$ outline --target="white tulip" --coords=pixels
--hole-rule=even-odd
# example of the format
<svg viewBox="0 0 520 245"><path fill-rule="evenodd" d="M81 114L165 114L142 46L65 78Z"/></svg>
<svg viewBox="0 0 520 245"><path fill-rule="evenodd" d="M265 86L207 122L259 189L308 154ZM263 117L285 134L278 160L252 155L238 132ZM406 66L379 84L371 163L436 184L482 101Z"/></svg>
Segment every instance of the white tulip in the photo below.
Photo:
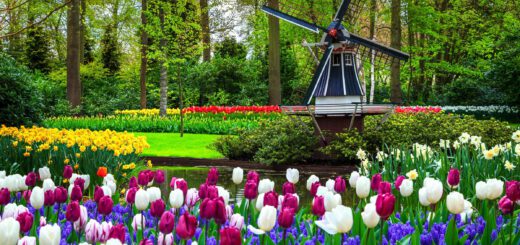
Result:
<svg viewBox="0 0 520 245"><path fill-rule="evenodd" d="M335 184L335 181L331 179L329 179L326 181L326 185L325 185L328 190L334 192L335 192L334 188Z"/></svg>
<svg viewBox="0 0 520 245"><path fill-rule="evenodd" d="M170 192L169 199L170 204L172 208L177 209L178 209L183 206L184 200L183 191L180 189L174 189L174 190Z"/></svg>
<svg viewBox="0 0 520 245"><path fill-rule="evenodd" d="M143 224L146 224L146 217L145 217L141 214L136 214L133 218L132 223L132 227L134 230L135 231L139 230L143 228Z"/></svg>
<svg viewBox="0 0 520 245"><path fill-rule="evenodd" d="M114 193L115 195L117 188L116 183L112 181L106 181L104 186L102 187L106 187L110 190L111 194ZM111 196L110 194L109 196Z"/></svg>
<svg viewBox="0 0 520 245"><path fill-rule="evenodd" d="M264 197L265 193L260 193L262 194L259 194L256 200L256 202L255 206L258 211L261 211L264 206L263 201L264 201Z"/></svg>
<svg viewBox="0 0 520 245"><path fill-rule="evenodd" d="M400 187L400 193L403 197L407 197L411 195L413 192L413 181L409 179L404 179L401 184Z"/></svg>
<svg viewBox="0 0 520 245"><path fill-rule="evenodd" d="M30 199L30 203L32 207L36 209L41 209L39 208L43 207L44 201L44 193L43 189L37 186L35 187L34 187L31 193Z"/></svg>
<svg viewBox="0 0 520 245"><path fill-rule="evenodd" d="M230 197L230 195L229 191L228 191L224 188L220 186L217 186L218 194L220 198L221 196L224 200L226 205L228 205Z"/></svg>
<svg viewBox="0 0 520 245"><path fill-rule="evenodd" d="M0 172L0 179L4 179L6 176L6 172L7 171L3 170L1 171Z"/></svg>
<svg viewBox="0 0 520 245"><path fill-rule="evenodd" d="M485 182L481 181L480 181L478 182L477 182L475 187L476 193L477 198L480 200L485 200L487 197L487 184Z"/></svg>
<svg viewBox="0 0 520 245"><path fill-rule="evenodd" d="M429 201L431 204L435 204L442 198L443 192L443 185L441 181L434 179L430 181L424 186L426 187L428 203Z"/></svg>
<svg viewBox="0 0 520 245"><path fill-rule="evenodd" d="M370 192L371 184L370 179L369 179L365 176L360 176L357 178L356 185L356 193L359 198L367 198Z"/></svg>
<svg viewBox="0 0 520 245"><path fill-rule="evenodd" d="M369 202L375 204L377 200L378 195L374 195L372 196L371 196L369 200L371 201Z"/></svg>
<svg viewBox="0 0 520 245"><path fill-rule="evenodd" d="M348 182L352 188L356 188L357 179L359 178L359 173L356 171L355 171L350 174L350 178L348 178Z"/></svg>
<svg viewBox="0 0 520 245"><path fill-rule="evenodd" d="M369 228L373 228L377 226L380 220L380 216L377 214L375 204L373 203L369 203L364 207L364 211L361 213L362 219L365 225Z"/></svg>
<svg viewBox="0 0 520 245"><path fill-rule="evenodd" d="M237 185L241 183L243 180L244 172L242 168L238 167L237 167L233 169L232 178L233 183Z"/></svg>
<svg viewBox="0 0 520 245"><path fill-rule="evenodd" d="M7 188L7 183L5 178L0 178L0 189L3 188Z"/></svg>
<svg viewBox="0 0 520 245"><path fill-rule="evenodd" d="M42 245L58 245L60 244L61 236L61 231L60 226L56 224L52 225L47 225L40 228L39 240L39 244Z"/></svg>
<svg viewBox="0 0 520 245"><path fill-rule="evenodd" d="M288 168L286 171L286 177L289 182L294 184L298 183L299 179L299 171L297 169L293 168Z"/></svg>
<svg viewBox="0 0 520 245"><path fill-rule="evenodd" d="M42 181L44 182L43 183L42 187L44 192L49 191L47 190L51 190L54 191L56 187L55 184L52 179L46 179Z"/></svg>
<svg viewBox="0 0 520 245"><path fill-rule="evenodd" d="M18 245L36 245L36 237L26 236L25 236L18 241Z"/></svg>
<svg viewBox="0 0 520 245"><path fill-rule="evenodd" d="M4 220L8 218L12 218L16 219L19 213L18 212L18 208L16 204L14 203L10 203L6 205L5 206L2 215L2 220Z"/></svg>
<svg viewBox="0 0 520 245"><path fill-rule="evenodd" d="M88 217L88 213L86 207L82 205L80 205L80 218L76 221L73 224L75 230L78 231L84 231L87 223Z"/></svg>
<svg viewBox="0 0 520 245"><path fill-rule="evenodd" d="M101 187L102 190L105 196L113 196L111 195L116 192L111 191L113 190L108 186L105 186L105 185Z"/></svg>
<svg viewBox="0 0 520 245"><path fill-rule="evenodd" d="M307 190L310 191L311 189L312 184L316 182L319 182L319 178L315 175L311 175L307 180L306 185Z"/></svg>
<svg viewBox="0 0 520 245"><path fill-rule="evenodd" d="M446 199L447 209L453 214L459 214L463 212L464 210L464 201L465 201L463 196L461 193L454 191L448 194Z"/></svg>
<svg viewBox="0 0 520 245"><path fill-rule="evenodd" d="M41 180L50 179L51 177L50 169L49 168L45 166L46 167L39 168L38 173L39 171L39 176Z"/></svg>
<svg viewBox="0 0 520 245"><path fill-rule="evenodd" d="M261 193L265 193L273 190L274 188L274 182L268 179L262 179L259 183L258 187L258 191L261 195Z"/></svg>
<svg viewBox="0 0 520 245"><path fill-rule="evenodd" d="M464 224L465 223L467 219L471 219L471 217L473 213L472 205L470 201L464 200L464 211L460 214L461 216L461 220Z"/></svg>
<svg viewBox="0 0 520 245"><path fill-rule="evenodd" d="M332 193L334 192L328 191L330 192L327 192L323 195L324 199L324 206L326 210L326 211L330 211L339 205L341 205L341 195L337 194Z"/></svg>
<svg viewBox="0 0 520 245"><path fill-rule="evenodd" d="M329 191L326 187L322 186L319 186L316 192L317 197L318 196L322 196L326 194L325 193L329 192Z"/></svg>
<svg viewBox="0 0 520 245"><path fill-rule="evenodd" d="M488 179L486 183L487 188L486 189L487 193L486 198L489 200L494 200L502 196L504 186L504 182L500 180L494 179Z"/></svg>
<svg viewBox="0 0 520 245"><path fill-rule="evenodd" d="M146 190L146 191L148 194L148 198L150 203L151 203L159 199L161 199L161 190L157 187L151 187Z"/></svg>
<svg viewBox="0 0 520 245"><path fill-rule="evenodd" d="M277 216L277 212L276 208L273 207L268 205L263 207L260 212L257 222L259 229L256 228L250 225L249 224L248 229L253 233L259 235L265 234L265 233L270 231L274 228L276 221Z"/></svg>
<svg viewBox="0 0 520 245"><path fill-rule="evenodd" d="M136 193L135 200L135 204L136 208L140 211L143 211L147 209L150 201L149 202L149 197L147 191L143 190L144 189L139 189Z"/></svg>
<svg viewBox="0 0 520 245"><path fill-rule="evenodd" d="M122 245L121 241L120 240L115 238L112 238L108 240L107 241L105 244L106 245Z"/></svg>
<svg viewBox="0 0 520 245"><path fill-rule="evenodd" d="M5 185L7 189L11 192L16 192L20 191L20 180L21 182L23 178L21 175L17 174L13 175L10 175L5 178Z"/></svg>
<svg viewBox="0 0 520 245"><path fill-rule="evenodd" d="M349 232L351 230L353 223L353 216L351 208L341 205L339 205L331 211L325 213L323 220L315 221L316 225L317 225L328 233L333 235L339 233L341 234Z"/></svg>
<svg viewBox="0 0 520 245"><path fill-rule="evenodd" d="M16 245L19 238L20 226L19 222L14 219L14 218L10 217L6 219L5 219L0 222L0 240L2 244L9 245Z"/></svg>
<svg viewBox="0 0 520 245"><path fill-rule="evenodd" d="M90 182L90 175L86 174L82 175L79 176L85 181L84 184L84 190L87 190L89 186Z"/></svg>
<svg viewBox="0 0 520 245"><path fill-rule="evenodd" d="M116 183L116 181L113 175L109 173L109 174L106 175L103 179L103 184L106 185L107 185L108 182L112 182Z"/></svg>
<svg viewBox="0 0 520 245"><path fill-rule="evenodd" d="M99 241L99 237L102 230L101 225L94 219L90 219L87 224L85 228L85 238L88 243L93 244L94 244Z"/></svg>
<svg viewBox="0 0 520 245"><path fill-rule="evenodd" d="M431 204L428 200L427 196L427 192L426 187L421 187L423 188L420 188L418 193L419 199L419 201L421 205L426 207L430 205Z"/></svg>
<svg viewBox="0 0 520 245"><path fill-rule="evenodd" d="M166 234L166 235L161 232L160 231L158 238L158 244L163 245L173 245L174 243L174 238L172 233Z"/></svg>

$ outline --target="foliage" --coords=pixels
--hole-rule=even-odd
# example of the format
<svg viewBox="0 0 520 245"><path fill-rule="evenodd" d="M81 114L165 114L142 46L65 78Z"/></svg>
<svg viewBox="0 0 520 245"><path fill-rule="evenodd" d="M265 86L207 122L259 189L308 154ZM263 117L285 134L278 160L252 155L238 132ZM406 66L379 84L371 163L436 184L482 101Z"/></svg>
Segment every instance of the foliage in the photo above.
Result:
<svg viewBox="0 0 520 245"><path fill-rule="evenodd" d="M294 163L306 161L312 156L314 148L317 146L317 139L314 135L314 131L310 124L303 124L286 118L283 120L277 120L267 124L260 124L258 128L251 130L242 132L239 137L225 136L221 138L214 144L216 149L225 156L231 159L250 159L268 165L273 165Z"/></svg>
<svg viewBox="0 0 520 245"><path fill-rule="evenodd" d="M507 123L493 119L487 120L478 120L471 116L439 113L418 113L416 114L392 114L385 122L381 123L383 116L371 116L365 118L365 128L363 136L371 149L380 148L384 145L399 147L405 145L410 145L415 143L426 144L433 146L437 146L440 139L446 139L454 141L461 133L465 132L474 135L479 135L486 144L493 145L507 141L510 137L512 130Z"/></svg>
<svg viewBox="0 0 520 245"><path fill-rule="evenodd" d="M87 129L71 130L48 129L39 127L27 128L6 127L2 126L0 130L0 154L4 157L0 158L0 168L12 174L18 173L22 174L36 170L41 167L48 166L56 181L62 174L64 165L71 165L80 173L95 176L99 166L104 166L114 170L117 179L125 178L129 168L124 169L123 165L135 163L131 166L140 161L139 155L149 146L144 137L136 137L132 134L126 133L118 133L110 130L102 131L91 131ZM100 181L92 181L100 185Z"/></svg>
<svg viewBox="0 0 520 245"><path fill-rule="evenodd" d="M324 147L320 148L323 153L336 159L344 160L347 159L351 160L355 158L357 152L359 148L365 149L367 144L360 133L356 130L345 130L345 132L339 133L336 134L333 139L329 144Z"/></svg>
<svg viewBox="0 0 520 245"><path fill-rule="evenodd" d="M121 55L119 49L119 45L117 41L116 35L116 31L110 23L105 29L105 31L101 40L102 49L101 54L101 58L104 68L108 70L112 74L116 74L120 69L120 57Z"/></svg>
<svg viewBox="0 0 520 245"><path fill-rule="evenodd" d="M50 38L48 37L48 33L45 32L41 26L37 26L28 30L28 35L25 45L25 50L26 62L29 68L33 70L37 70L43 73L48 73L51 69L50 50L49 46Z"/></svg>
<svg viewBox="0 0 520 245"><path fill-rule="evenodd" d="M1 52L0 53L0 124L13 125L29 125L40 122L42 118L42 109L43 111L42 97L41 93L37 90L35 84L43 80L41 76L32 74L29 70L16 62L15 60Z"/></svg>
<svg viewBox="0 0 520 245"><path fill-rule="evenodd" d="M215 55L216 57L227 58L235 58L243 60L245 60L247 54L245 45L241 43L238 43L236 39L232 37L225 37L223 41L220 42L215 45Z"/></svg>

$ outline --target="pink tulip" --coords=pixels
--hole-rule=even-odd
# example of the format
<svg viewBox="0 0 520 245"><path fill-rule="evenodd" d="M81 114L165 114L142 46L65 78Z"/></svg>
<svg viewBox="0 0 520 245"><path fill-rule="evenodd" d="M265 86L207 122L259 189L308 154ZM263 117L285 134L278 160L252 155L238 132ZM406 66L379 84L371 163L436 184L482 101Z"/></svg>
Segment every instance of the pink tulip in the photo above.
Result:
<svg viewBox="0 0 520 245"><path fill-rule="evenodd" d="M382 218L380 219L386 220L390 217L394 210L395 202L395 197L390 193L386 193L384 194L380 194L377 196L376 203L376 210L377 214Z"/></svg>
<svg viewBox="0 0 520 245"><path fill-rule="evenodd" d="M216 185L218 181L219 175L218 169L217 169L213 167L209 170L208 175L206 181L207 184L210 185Z"/></svg>
<svg viewBox="0 0 520 245"><path fill-rule="evenodd" d="M161 245L174 245L174 241L173 234L170 233L165 235L165 234L161 232L158 237L158 244Z"/></svg>
<svg viewBox="0 0 520 245"><path fill-rule="evenodd" d="M112 238L117 239L123 243L125 243L125 240L126 228L124 224L118 224L116 225L111 227L108 238L107 240Z"/></svg>
<svg viewBox="0 0 520 245"><path fill-rule="evenodd" d="M504 214L509 214L513 212L514 208L514 202L511 200L506 196L505 196L501 198L498 204L499 208L502 212Z"/></svg>
<svg viewBox="0 0 520 245"><path fill-rule="evenodd" d="M190 208L195 206L196 204L200 199L198 192L195 188L192 188L187 191L187 192L185 200L185 204Z"/></svg>
<svg viewBox="0 0 520 245"><path fill-rule="evenodd" d="M244 217L242 215L238 214L233 214L230 219L229 225L238 229L241 230L244 224Z"/></svg>
<svg viewBox="0 0 520 245"><path fill-rule="evenodd" d="M33 224L34 217L33 216L30 212L22 212L24 213L20 213L16 218L20 225L20 231L24 233L29 232Z"/></svg>
<svg viewBox="0 0 520 245"><path fill-rule="evenodd" d="M313 198L312 212L313 214L319 217L323 216L325 213L324 198L323 196L317 196Z"/></svg>
<svg viewBox="0 0 520 245"><path fill-rule="evenodd" d="M283 195L287 194L291 194L296 193L296 189L294 184L290 182L287 181L283 184L282 189L282 193Z"/></svg>
<svg viewBox="0 0 520 245"><path fill-rule="evenodd" d="M452 187L455 187L459 185L460 179L460 173L458 169L452 168L451 168L448 174L447 179L448 184Z"/></svg>
<svg viewBox="0 0 520 245"><path fill-rule="evenodd" d="M160 233L168 234L172 232L174 227L175 218L174 214L169 211L167 211L163 213L159 221L159 230L162 232Z"/></svg>
<svg viewBox="0 0 520 245"><path fill-rule="evenodd" d="M336 176L334 187L335 192L340 193L341 193L345 192L346 188L346 183L345 179L340 176L338 176L337 178Z"/></svg>

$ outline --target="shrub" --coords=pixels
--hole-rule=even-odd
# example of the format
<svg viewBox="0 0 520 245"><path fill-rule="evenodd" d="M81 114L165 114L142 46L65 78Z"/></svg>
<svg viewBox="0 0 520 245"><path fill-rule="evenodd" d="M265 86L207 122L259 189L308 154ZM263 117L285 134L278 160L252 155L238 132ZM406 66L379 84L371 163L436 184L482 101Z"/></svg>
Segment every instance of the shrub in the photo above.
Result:
<svg viewBox="0 0 520 245"><path fill-rule="evenodd" d="M337 158L341 160L354 159L359 148L364 149L366 148L366 143L363 138L361 134L356 130L345 130L345 132L337 133L335 138L326 146L320 149L323 153L329 156Z"/></svg>
<svg viewBox="0 0 520 245"><path fill-rule="evenodd" d="M214 145L215 149L225 156L231 159L247 159L256 161L267 165L286 164L307 161L312 155L314 150L317 145L317 138L314 134L314 130L310 124L304 124L284 118L286 119L274 121L268 124L260 124L258 128L241 132L238 137L223 136Z"/></svg>
<svg viewBox="0 0 520 245"><path fill-rule="evenodd" d="M35 85L35 80L39 80L42 78L31 73L24 67L18 64L10 57L0 52L0 124L13 125L31 125L34 123L38 123L41 119L41 111L42 109L41 96Z"/></svg>

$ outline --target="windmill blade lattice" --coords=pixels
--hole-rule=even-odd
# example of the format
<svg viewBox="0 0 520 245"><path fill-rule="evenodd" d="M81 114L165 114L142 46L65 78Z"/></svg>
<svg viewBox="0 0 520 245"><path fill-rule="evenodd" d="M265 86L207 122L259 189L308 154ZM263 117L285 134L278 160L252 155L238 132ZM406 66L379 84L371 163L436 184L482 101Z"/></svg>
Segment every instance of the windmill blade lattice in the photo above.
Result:
<svg viewBox="0 0 520 245"><path fill-rule="evenodd" d="M321 13L315 10L312 6L307 3L302 3L298 1L292 0L279 0L279 6L276 8L266 3L266 7L267 6L274 9L307 22L318 25L325 26L329 24L332 18L331 13Z"/></svg>

